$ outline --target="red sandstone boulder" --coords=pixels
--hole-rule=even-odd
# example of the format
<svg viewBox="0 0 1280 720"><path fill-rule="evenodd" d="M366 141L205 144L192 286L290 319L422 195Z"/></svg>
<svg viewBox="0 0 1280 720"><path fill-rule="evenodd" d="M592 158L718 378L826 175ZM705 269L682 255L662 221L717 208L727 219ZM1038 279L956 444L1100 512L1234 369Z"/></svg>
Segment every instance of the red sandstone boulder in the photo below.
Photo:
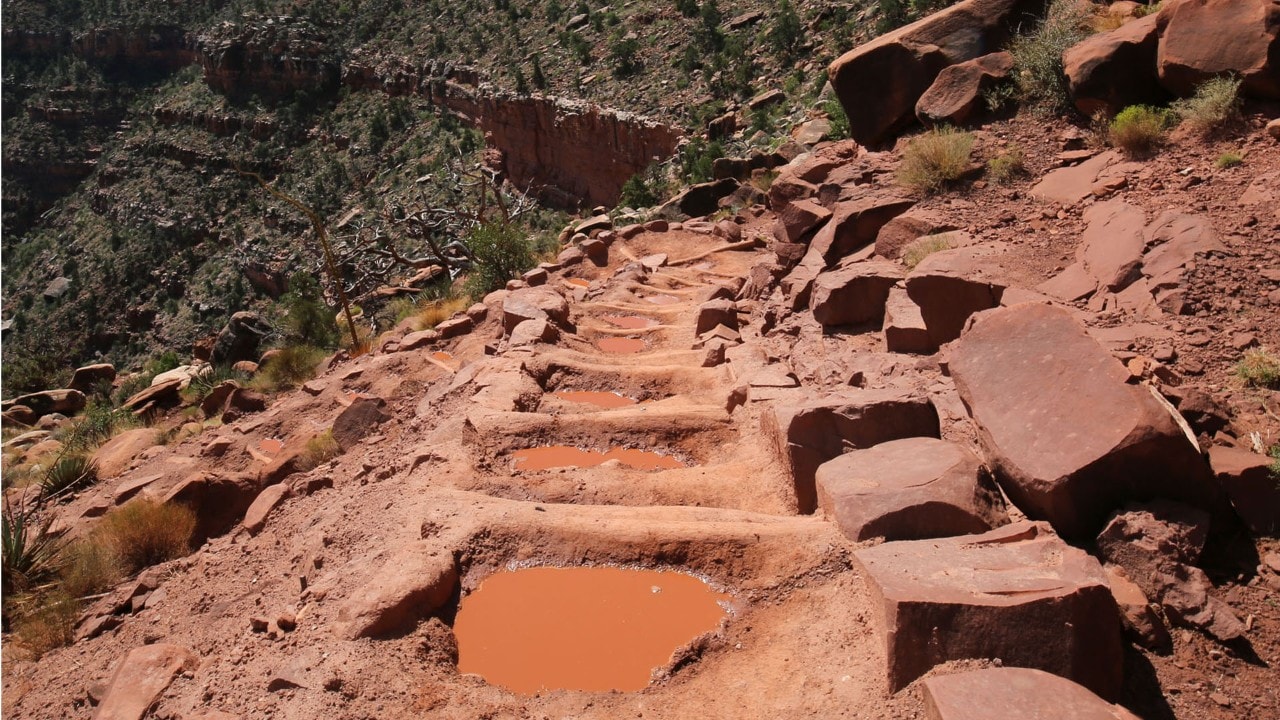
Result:
<svg viewBox="0 0 1280 720"><path fill-rule="evenodd" d="M278 483L262 490L247 509L241 525L250 533L255 535L262 530L271 511L289 497L291 490L289 486L283 483Z"/></svg>
<svg viewBox="0 0 1280 720"><path fill-rule="evenodd" d="M157 408L173 407L179 404L181 400L179 393L184 383L181 379L176 378L148 387L124 401L122 407L141 413Z"/></svg>
<svg viewBox="0 0 1280 720"><path fill-rule="evenodd" d="M981 669L928 678L922 682L926 716L928 720L1083 720L1141 720L1124 707L1109 703L1081 685L1054 674L1030 668L1011 667Z"/></svg>
<svg viewBox="0 0 1280 720"><path fill-rule="evenodd" d="M1123 654L1117 610L1100 564L1085 552L1064 543L1043 524L1022 522L977 535L887 543L853 553L880 605L879 628L886 646L889 691L898 691L936 665L952 660L998 658L1007 666L1038 668L1073 680L1104 697L1116 697L1121 686Z"/></svg>
<svg viewBox="0 0 1280 720"><path fill-rule="evenodd" d="M1100 111L1113 115L1129 105L1158 103L1166 97L1165 91L1160 87L1156 70L1156 60L1158 37L1155 14L1125 23L1112 31L1092 35L1063 53L1064 68L1073 102L1083 114L1090 116Z"/></svg>
<svg viewBox="0 0 1280 720"><path fill-rule="evenodd" d="M1096 532L1110 511L1129 500L1162 497L1180 498L1203 507L1217 509L1222 502L1212 487L1207 465L1173 417L1170 408L1145 387L1128 384L1128 371L1098 344L1067 311L1046 305L1027 303L983 313L951 348L949 368L959 393L975 421L999 482L1013 502L1031 517L1048 520L1062 535L1080 539Z"/></svg>
<svg viewBox="0 0 1280 720"><path fill-rule="evenodd" d="M340 608L334 630L339 637L352 640L364 637L380 637L408 632L422 619L432 614L449 600L459 580L452 553L431 549L419 543L391 557L366 584L355 591Z"/></svg>
<svg viewBox="0 0 1280 720"><path fill-rule="evenodd" d="M556 291L546 286L513 290L502 300L503 324L505 331L509 333L521 322L532 319L545 319L557 323L564 323L568 320L569 308L566 299Z"/></svg>
<svg viewBox="0 0 1280 720"><path fill-rule="evenodd" d="M156 445L158 433L154 428L135 428L117 434L94 451L91 457L97 468L99 478L106 479L116 477L129 469L135 459L146 450Z"/></svg>
<svg viewBox="0 0 1280 720"><path fill-rule="evenodd" d="M1227 493L1236 511L1255 536L1280 536L1280 482L1271 470L1277 462L1269 457L1232 447L1214 446L1209 451L1209 459L1216 481Z"/></svg>
<svg viewBox="0 0 1280 720"><path fill-rule="evenodd" d="M893 540L909 540L981 533L1008 522L1000 493L987 470L973 453L961 446L935 438L915 437L885 442L867 449L852 451L822 464L816 472L815 479L819 506L851 540L862 541L877 537Z"/></svg>
<svg viewBox="0 0 1280 720"><path fill-rule="evenodd" d="M1280 99L1280 6L1272 0L1179 0L1166 4L1156 16L1160 36L1157 59L1160 83L1169 91L1180 96L1191 96L1198 84L1215 76L1230 74L1242 77L1241 92L1254 97Z"/></svg>
<svg viewBox="0 0 1280 720"><path fill-rule="evenodd" d="M474 327L474 323L470 317L465 314L445 320L437 324L435 329L439 334L441 339L447 339L463 335L471 332Z"/></svg>
<svg viewBox="0 0 1280 720"><path fill-rule="evenodd" d="M82 411L86 404L86 398L83 392L73 389L58 389L27 394L6 402L5 407L23 406L28 408L35 414L37 418L54 413L70 416Z"/></svg>
<svg viewBox="0 0 1280 720"><path fill-rule="evenodd" d="M163 498L163 502L183 504L195 513L197 521L192 540L198 543L225 531L241 519L260 491L260 485L251 476L245 475L230 476L197 472L173 487Z"/></svg>
<svg viewBox="0 0 1280 720"><path fill-rule="evenodd" d="M801 199L787 205L779 214L774 226L773 235L779 242L790 243L799 243L806 239L808 234L830 218L832 214L830 210L809 199Z"/></svg>
<svg viewBox="0 0 1280 720"><path fill-rule="evenodd" d="M810 303L815 320L825 326L852 325L881 321L884 315L886 301L891 288L905 276L905 270L897 263L885 261L866 261L850 263L819 275L814 280Z"/></svg>
<svg viewBox="0 0 1280 720"><path fill-rule="evenodd" d="M955 225L944 221L937 216L925 211L910 209L886 222L878 232L875 241L875 251L877 255L890 259L899 259L903 248L923 236L941 233L958 229Z"/></svg>
<svg viewBox="0 0 1280 720"><path fill-rule="evenodd" d="M111 679L106 693L93 715L94 720L141 720L176 676L183 671L194 672L200 665L198 655L176 644L158 643L132 649L120 662Z"/></svg>
<svg viewBox="0 0 1280 720"><path fill-rule="evenodd" d="M1091 206L1082 216L1087 226L1076 252L1077 258L1085 270L1102 288L1118 293L1143 274L1141 270L1145 243L1146 216L1142 209L1117 200Z"/></svg>
<svg viewBox="0 0 1280 720"><path fill-rule="evenodd" d="M960 125L982 110L983 93L1008 78L1013 68L1013 57L1007 52L1001 51L969 60L944 68L916 103L915 114L922 123L929 124L948 123Z"/></svg>
<svg viewBox="0 0 1280 720"><path fill-rule="evenodd" d="M331 431L333 438L344 451L348 450L380 425L392 417L384 410L386 403L382 398L362 395L355 398L350 405L341 412L333 422Z"/></svg>
<svg viewBox="0 0 1280 720"><path fill-rule="evenodd" d="M1039 15L1046 4L1043 0L964 0L952 6L875 39L846 53L832 63L828 71L830 81L849 119L852 139L864 145L874 144L913 121L916 102L945 67L997 51L1009 36L1011 27L1022 23L1027 16Z"/></svg>
<svg viewBox="0 0 1280 720"><path fill-rule="evenodd" d="M1142 646L1160 653L1168 653L1172 648L1172 639L1163 619L1153 608L1152 604L1142 589L1129 578L1124 568L1109 564L1104 566L1113 598L1120 612L1126 634Z"/></svg>
<svg viewBox="0 0 1280 720"><path fill-rule="evenodd" d="M832 217L814 236L809 244L809 250L821 257L825 265L829 266L849 254L875 241L879 232L889 221L905 212L914 205L916 201L885 193L873 193L861 197L841 202L834 207Z"/></svg>
<svg viewBox="0 0 1280 720"><path fill-rule="evenodd" d="M740 186L739 182L731 177L718 180L692 185L664 204L657 210L657 214L665 218L676 219L710 215L718 210L720 200L733 194Z"/></svg>
<svg viewBox="0 0 1280 720"><path fill-rule="evenodd" d="M68 387L85 393L89 392L100 383L111 383L116 377L117 373L113 365L106 363L101 363L78 368L74 372Z"/></svg>
<svg viewBox="0 0 1280 720"><path fill-rule="evenodd" d="M886 300L883 324L883 330L887 351L899 353L931 353L937 348L930 340L927 327L920 309L910 298L904 285L897 285L891 289Z"/></svg>
<svg viewBox="0 0 1280 720"><path fill-rule="evenodd" d="M735 331L738 327L737 306L732 300L724 299L714 299L700 305L697 312L695 334L700 336L718 326L724 326Z"/></svg>
<svg viewBox="0 0 1280 720"><path fill-rule="evenodd" d="M851 448L867 448L886 441L909 437L939 437L939 422L937 412L927 398L901 390L873 390L850 389L819 397L799 391L774 403L761 417L761 431L792 477L799 510L806 513L815 511L817 500L814 479L819 466Z"/></svg>
<svg viewBox="0 0 1280 720"><path fill-rule="evenodd" d="M997 307L1003 294L1005 285L994 267L991 259L995 251L979 247L967 247L936 252L925 258L906 278L906 289L909 297L919 308L927 329L931 352L943 344L957 339L972 313Z"/></svg>
<svg viewBox="0 0 1280 720"><path fill-rule="evenodd" d="M818 190L817 186L796 176L785 169L771 184L767 196L769 207L776 212L783 212L790 203L815 196Z"/></svg>
<svg viewBox="0 0 1280 720"><path fill-rule="evenodd" d="M517 347L539 343L554 343L559 337L559 332L553 324L544 319L532 319L521 322L513 329L509 337L509 343L511 347Z"/></svg>

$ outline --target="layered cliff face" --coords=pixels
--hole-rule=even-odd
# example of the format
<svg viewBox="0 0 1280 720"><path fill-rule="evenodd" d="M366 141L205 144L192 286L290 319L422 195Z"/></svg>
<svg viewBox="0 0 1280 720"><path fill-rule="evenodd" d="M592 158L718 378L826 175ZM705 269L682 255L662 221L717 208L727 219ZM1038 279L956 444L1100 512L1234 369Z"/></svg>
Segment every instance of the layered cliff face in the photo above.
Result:
<svg viewBox="0 0 1280 720"><path fill-rule="evenodd" d="M278 17L252 23L224 23L195 41L205 82L220 93L231 96L258 93L272 97L281 97L300 92L322 92L334 89L340 75L339 59L326 35L303 19L291 17Z"/></svg>

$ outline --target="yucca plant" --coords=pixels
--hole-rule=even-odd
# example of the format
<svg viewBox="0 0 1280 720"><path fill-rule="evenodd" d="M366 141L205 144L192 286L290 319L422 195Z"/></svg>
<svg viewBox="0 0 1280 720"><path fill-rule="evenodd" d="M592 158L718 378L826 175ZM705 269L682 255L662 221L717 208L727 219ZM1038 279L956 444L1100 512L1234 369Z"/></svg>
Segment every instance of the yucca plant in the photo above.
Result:
<svg viewBox="0 0 1280 720"><path fill-rule="evenodd" d="M87 455L76 453L62 455L50 466L41 479L41 500L54 498L72 490L92 484L97 481L97 468Z"/></svg>
<svg viewBox="0 0 1280 720"><path fill-rule="evenodd" d="M25 592L47 580L55 574L62 543L59 538L50 532L53 518L52 513L41 520L37 518L34 510L6 501L0 519L0 540L3 552L2 571L2 589L5 597L9 598L18 593Z"/></svg>

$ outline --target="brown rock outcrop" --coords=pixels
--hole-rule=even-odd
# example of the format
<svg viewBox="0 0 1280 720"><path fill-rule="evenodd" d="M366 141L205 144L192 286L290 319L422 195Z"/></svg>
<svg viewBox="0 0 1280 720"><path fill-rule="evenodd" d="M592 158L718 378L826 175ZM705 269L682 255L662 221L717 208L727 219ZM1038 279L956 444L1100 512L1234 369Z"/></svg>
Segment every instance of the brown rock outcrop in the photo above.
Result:
<svg viewBox="0 0 1280 720"><path fill-rule="evenodd" d="M906 276L905 269L897 263L885 261L866 261L849 263L818 275L814 281L810 299L810 305L815 319L825 326L851 325L881 321L885 312L885 304L891 288Z"/></svg>
<svg viewBox="0 0 1280 720"><path fill-rule="evenodd" d="M932 677L922 682L927 720L1052 720L1062 718L1077 720L1141 720L1119 704L1111 704L1081 685L1054 674L1030 668L1001 667L988 668Z"/></svg>
<svg viewBox="0 0 1280 720"><path fill-rule="evenodd" d="M428 548L419 543L389 558L370 580L352 594L340 608L334 630L340 637L352 640L363 637L377 637L407 632L421 619L433 613L449 599L458 583L458 575L452 554Z"/></svg>
<svg viewBox="0 0 1280 720"><path fill-rule="evenodd" d="M1123 667L1123 653L1116 607L1099 563L1083 551L1065 544L1042 524L1022 522L977 535L888 543L854 552L880 605L878 623L885 644L890 692L895 692L940 663L967 658L1000 658L1004 665L1042 669L1075 681L1104 697L1115 697L1120 689Z"/></svg>
<svg viewBox="0 0 1280 720"><path fill-rule="evenodd" d="M944 123L963 124L982 109L983 93L1008 78L1013 68L1013 56L1003 51L986 55L949 66L943 69L915 105L916 116L922 123L931 124Z"/></svg>
<svg viewBox="0 0 1280 720"><path fill-rule="evenodd" d="M94 720L141 720L160 696L178 674L185 671L194 671L199 665L199 658L191 651L175 644L158 643L133 649L121 660L111 679L106 693L93 716Z"/></svg>
<svg viewBox="0 0 1280 720"><path fill-rule="evenodd" d="M1182 498L1196 505L1215 508L1221 503L1213 490L1207 466L1166 407L1148 388L1128 384L1128 373L1118 361L1095 342L1067 311L1046 305L1027 303L983 313L951 348L950 370L961 397L977 424L998 481L1015 504L1034 518L1046 519L1066 537L1088 537L1097 531L1110 511L1129 500L1162 497Z"/></svg>
<svg viewBox="0 0 1280 720"><path fill-rule="evenodd" d="M1158 37L1155 14L1126 23L1113 31L1092 35L1069 49L1063 55L1064 69L1073 103L1083 114L1091 116L1101 110L1113 115L1128 105L1158 103L1168 95L1160 86L1156 71L1156 60Z"/></svg>
<svg viewBox="0 0 1280 720"><path fill-rule="evenodd" d="M1201 82L1216 76L1231 74L1242 78L1241 93L1255 97L1275 99L1280 97L1280 6L1271 0L1180 0L1166 4L1156 16L1160 35L1157 58L1159 78L1164 87L1177 96L1190 96Z"/></svg>
<svg viewBox="0 0 1280 720"><path fill-rule="evenodd" d="M832 519L846 536L857 542L881 536L887 540L910 540L985 532L1007 522L1000 493L987 470L973 453L961 446L935 438L915 437L885 442L866 449L849 452L820 465L815 476L819 507Z"/></svg>
<svg viewBox="0 0 1280 720"><path fill-rule="evenodd" d="M1022 22L1025 17L1040 15L1046 4L1043 0L964 0L956 4L877 38L844 54L832 63L828 70L829 79L849 119L851 135L857 142L868 145L881 142L890 134L913 121L916 103L945 67L997 51L1009 36L1012 27Z"/></svg>
<svg viewBox="0 0 1280 720"><path fill-rule="evenodd" d="M989 249L976 247L946 250L933 253L924 259L906 278L906 289L910 300L918 306L929 337L930 351L935 350L941 345L956 339L973 313L999 306L1005 286L993 266Z"/></svg>
<svg viewBox="0 0 1280 720"><path fill-rule="evenodd" d="M1280 532L1280 484L1271 469L1276 462L1271 458L1242 449L1223 446L1215 446L1209 449L1209 459L1216 481L1226 492L1236 512L1244 521L1254 535L1276 537Z"/></svg>

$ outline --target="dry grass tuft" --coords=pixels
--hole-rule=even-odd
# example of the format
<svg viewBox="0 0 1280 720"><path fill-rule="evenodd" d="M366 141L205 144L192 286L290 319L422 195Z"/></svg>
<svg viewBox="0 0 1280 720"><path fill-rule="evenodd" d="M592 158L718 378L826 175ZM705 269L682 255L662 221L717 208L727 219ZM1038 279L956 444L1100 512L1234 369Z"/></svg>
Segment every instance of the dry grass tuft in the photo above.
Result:
<svg viewBox="0 0 1280 720"><path fill-rule="evenodd" d="M898 172L898 180L902 185L928 193L938 191L962 178L970 170L970 157L975 139L971 133L959 131L952 128L942 127L923 133L910 141L903 152L903 160Z"/></svg>
<svg viewBox="0 0 1280 720"><path fill-rule="evenodd" d="M1242 359L1235 366L1235 373L1247 386L1271 389L1280 389L1280 358L1263 348L1256 348L1246 352Z"/></svg>
<svg viewBox="0 0 1280 720"><path fill-rule="evenodd" d="M1175 101L1170 107L1183 125L1199 135L1208 135L1240 117L1241 103L1239 92L1241 82L1240 78L1224 77L1216 77L1201 83L1192 97Z"/></svg>
<svg viewBox="0 0 1280 720"><path fill-rule="evenodd" d="M298 472L304 472L316 467L341 454L341 448L333 436L330 430L314 437L308 441L298 461Z"/></svg>
<svg viewBox="0 0 1280 720"><path fill-rule="evenodd" d="M192 510L180 504L160 503L147 499L139 499L131 502L105 516L95 534L119 559L122 566L130 573L158 563L184 556L190 551L190 542L196 523L196 517Z"/></svg>
<svg viewBox="0 0 1280 720"><path fill-rule="evenodd" d="M908 269L915 269L925 258L934 253L952 248L949 232L922 237L910 243L903 248L902 259Z"/></svg>

